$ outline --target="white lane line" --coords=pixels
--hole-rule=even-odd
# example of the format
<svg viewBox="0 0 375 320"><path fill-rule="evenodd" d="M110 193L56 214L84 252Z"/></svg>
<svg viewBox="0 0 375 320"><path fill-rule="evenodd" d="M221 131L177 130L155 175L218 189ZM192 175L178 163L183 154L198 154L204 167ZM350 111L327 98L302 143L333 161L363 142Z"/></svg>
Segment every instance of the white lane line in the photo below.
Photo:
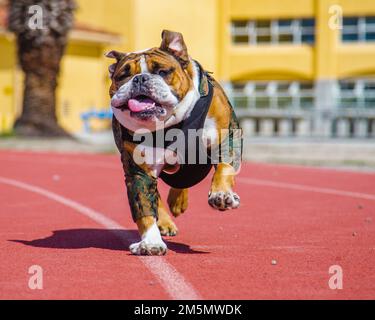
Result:
<svg viewBox="0 0 375 320"><path fill-rule="evenodd" d="M181 300L192 300L201 299L199 295L189 282L163 257L138 257L146 267L160 282L163 287L172 299ZM71 208L101 225L112 232L122 241L126 244L135 239L126 238L121 231L124 227L101 213L72 200L55 193L39 187L26 183L17 180L0 177L0 183L5 184L32 192L43 196Z"/></svg>
<svg viewBox="0 0 375 320"><path fill-rule="evenodd" d="M236 180L241 183L262 186L274 187L279 188L295 190L301 191L321 193L326 194L362 199L375 201L375 195L363 193L349 191L345 191L336 189L315 187L311 186L296 184L279 182L268 180L237 177Z"/></svg>

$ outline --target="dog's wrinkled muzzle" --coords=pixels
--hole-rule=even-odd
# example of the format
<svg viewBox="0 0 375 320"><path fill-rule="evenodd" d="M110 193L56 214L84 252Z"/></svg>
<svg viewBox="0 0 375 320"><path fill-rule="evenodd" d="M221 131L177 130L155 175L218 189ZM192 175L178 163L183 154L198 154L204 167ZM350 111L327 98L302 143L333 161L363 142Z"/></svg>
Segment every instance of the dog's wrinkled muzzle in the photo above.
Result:
<svg viewBox="0 0 375 320"><path fill-rule="evenodd" d="M122 90L120 90L115 93L116 94L112 97L111 102L111 106L114 108L120 108L127 105L127 100L128 100L125 94L120 91Z"/></svg>

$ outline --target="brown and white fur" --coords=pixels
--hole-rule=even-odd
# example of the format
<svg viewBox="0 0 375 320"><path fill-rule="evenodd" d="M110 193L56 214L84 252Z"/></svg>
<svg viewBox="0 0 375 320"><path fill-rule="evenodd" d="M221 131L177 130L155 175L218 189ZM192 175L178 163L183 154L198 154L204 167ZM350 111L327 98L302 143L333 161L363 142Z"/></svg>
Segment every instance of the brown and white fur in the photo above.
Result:
<svg viewBox="0 0 375 320"><path fill-rule="evenodd" d="M108 52L107 57L116 59L116 63L110 66L110 70L112 82L110 93L112 105L118 107L125 104L135 95L139 93L134 93L134 82L137 82L137 89L141 85L148 86L147 95L156 102L162 109L155 110L155 114L148 114L146 119L133 113L128 108L114 110L116 117L123 117L122 125L131 131L135 131L144 128L155 131L157 121L163 121L165 128L176 124L187 118L200 96L199 91L198 66L189 56L182 35L176 32L162 31L162 43L160 47L132 53ZM161 255L166 253L167 247L161 236L173 236L177 234L178 230L161 199L159 199L158 214L158 221L151 216L144 217L136 221L142 240L130 246L131 253L139 255ZM208 202L214 209L223 210L237 208L240 203L240 198L233 190L235 182L235 170L229 163L220 163L215 166L215 170L208 196ZM205 141L209 141L210 147L219 145L226 136L220 135L220 130L228 128L231 115L231 109L224 93L219 84L215 81L213 97L204 126ZM167 200L171 212L176 217L185 212L188 206L188 189L177 189L171 188ZM164 167L164 162L160 161L151 165L144 165L143 169L151 175L157 177ZM127 150L134 151L135 145L125 142Z"/></svg>

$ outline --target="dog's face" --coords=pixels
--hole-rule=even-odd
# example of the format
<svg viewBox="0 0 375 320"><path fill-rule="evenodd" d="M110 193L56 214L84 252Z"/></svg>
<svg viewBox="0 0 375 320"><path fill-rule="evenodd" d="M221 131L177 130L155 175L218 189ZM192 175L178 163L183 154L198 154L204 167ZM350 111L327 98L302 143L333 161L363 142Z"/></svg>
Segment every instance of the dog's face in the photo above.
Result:
<svg viewBox="0 0 375 320"><path fill-rule="evenodd" d="M110 90L112 108L116 117L124 126L133 131L144 128L151 130L155 130L156 123L161 121L165 126L169 126L182 120L192 108L199 97L196 80L196 72L187 52L186 46L180 33L163 31L162 36L162 43L160 47L134 53L123 53L112 51L108 53L107 57L116 58L117 62L109 67L112 83Z"/></svg>

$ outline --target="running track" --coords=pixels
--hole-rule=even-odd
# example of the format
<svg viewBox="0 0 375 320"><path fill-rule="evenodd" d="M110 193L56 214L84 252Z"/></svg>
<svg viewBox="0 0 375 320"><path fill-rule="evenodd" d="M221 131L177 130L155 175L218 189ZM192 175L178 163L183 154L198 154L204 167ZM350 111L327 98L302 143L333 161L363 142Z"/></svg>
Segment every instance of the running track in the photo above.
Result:
<svg viewBox="0 0 375 320"><path fill-rule="evenodd" d="M124 189L122 170L118 156L12 152L1 151L0 157L0 299L274 299L375 299L375 174L267 164L245 164L238 178L237 189L242 201L241 209L224 213L215 211L207 205L208 180L190 190L190 205L187 212L176 220L181 234L167 239L169 251L166 257L136 257L129 254L128 245L139 237L131 220ZM36 264L43 268L43 290L30 290L28 268ZM330 290L328 268L337 264L343 268L343 290ZM167 187L161 184L161 192L166 197Z"/></svg>

